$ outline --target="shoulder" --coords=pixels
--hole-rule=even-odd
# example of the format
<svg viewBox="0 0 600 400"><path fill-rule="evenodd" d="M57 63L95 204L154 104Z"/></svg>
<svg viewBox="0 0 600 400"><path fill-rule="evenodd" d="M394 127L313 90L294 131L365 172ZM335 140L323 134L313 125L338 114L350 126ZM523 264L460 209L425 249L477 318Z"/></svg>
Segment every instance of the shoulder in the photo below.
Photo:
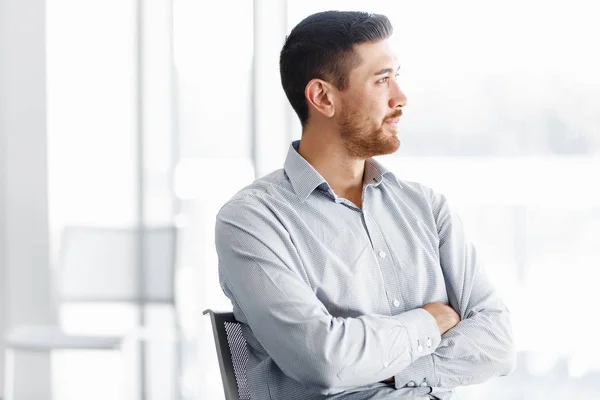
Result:
<svg viewBox="0 0 600 400"><path fill-rule="evenodd" d="M391 187L394 192L399 193L403 198L411 199L416 202L429 205L433 209L437 209L443 204L447 203L446 197L441 193L431 187L419 182L399 179L395 175L391 174L387 180L389 187Z"/></svg>
<svg viewBox="0 0 600 400"><path fill-rule="evenodd" d="M281 204L285 193L289 191L290 186L284 171L280 169L260 178L256 179L254 182L240 190L227 201L222 206L217 214L217 223L221 222L225 219L230 221L235 220L240 222L264 215L271 214L274 209Z"/></svg>
<svg viewBox="0 0 600 400"><path fill-rule="evenodd" d="M399 179L392 175L389 180L391 188L399 197L403 203L408 206L419 215L421 215L425 222L430 223L439 229L452 214L451 208L447 198L444 194L433 188L420 182Z"/></svg>

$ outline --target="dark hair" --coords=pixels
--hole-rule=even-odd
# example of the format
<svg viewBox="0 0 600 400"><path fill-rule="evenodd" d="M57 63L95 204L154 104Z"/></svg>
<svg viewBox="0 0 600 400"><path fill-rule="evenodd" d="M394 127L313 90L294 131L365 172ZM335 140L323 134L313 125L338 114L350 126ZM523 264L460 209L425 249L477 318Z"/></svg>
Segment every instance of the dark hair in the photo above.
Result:
<svg viewBox="0 0 600 400"><path fill-rule="evenodd" d="M303 127L308 120L308 105L304 94L305 88L309 81L316 78L325 80L332 83L340 90L344 90L348 84L348 76L352 68L361 63L352 46L366 42L374 42L388 38L394 30L388 18L384 15L359 12L326 11L310 15L295 26L287 38L280 54L280 73L283 88L289 101L299 118Z"/></svg>

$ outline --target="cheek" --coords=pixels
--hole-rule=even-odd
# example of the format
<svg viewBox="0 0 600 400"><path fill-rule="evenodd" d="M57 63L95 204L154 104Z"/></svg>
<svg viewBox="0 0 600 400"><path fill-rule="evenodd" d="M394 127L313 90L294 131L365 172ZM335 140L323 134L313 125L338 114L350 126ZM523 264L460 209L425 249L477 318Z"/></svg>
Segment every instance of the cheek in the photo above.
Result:
<svg viewBox="0 0 600 400"><path fill-rule="evenodd" d="M354 93L346 98L344 102L344 109L358 121L369 124L380 124L386 116L387 109L386 107L385 100L380 99L379 94L366 91L362 93Z"/></svg>
<svg viewBox="0 0 600 400"><path fill-rule="evenodd" d="M387 104L385 100L381 98L378 94L374 93L365 96L363 100L363 111L369 115L371 119L376 121L380 121L384 119L386 115L387 111Z"/></svg>
<svg viewBox="0 0 600 400"><path fill-rule="evenodd" d="M378 104L370 104L368 108L365 108L365 110L369 120L376 124L381 124L382 122L385 118L386 114L386 110Z"/></svg>

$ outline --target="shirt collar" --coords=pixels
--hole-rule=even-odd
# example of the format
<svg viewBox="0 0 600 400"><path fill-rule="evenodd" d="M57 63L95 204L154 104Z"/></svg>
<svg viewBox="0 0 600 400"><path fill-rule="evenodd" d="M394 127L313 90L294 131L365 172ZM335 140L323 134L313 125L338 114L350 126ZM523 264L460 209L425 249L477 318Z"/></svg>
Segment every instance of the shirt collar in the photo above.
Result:
<svg viewBox="0 0 600 400"><path fill-rule="evenodd" d="M389 175L395 180L394 174L385 167L378 161L372 158L366 160L365 165L365 169L364 176L363 180L364 184L372 184L377 187L383 180L384 176Z"/></svg>
<svg viewBox="0 0 600 400"><path fill-rule="evenodd" d="M284 167L285 172L289 178L292 186L295 192L303 203L316 188L323 184L329 186L324 178L299 154L297 150L300 144L300 140L292 142L289 148ZM388 170L379 162L371 158L365 161L365 172L363 182L366 184L372 184L377 187L382 181L385 175L389 174L395 178L392 172Z"/></svg>
<svg viewBox="0 0 600 400"><path fill-rule="evenodd" d="M316 188L320 185L327 182L297 151L300 143L300 139L291 143L284 165L284 169L290 180L292 186L295 192L299 197L303 203Z"/></svg>

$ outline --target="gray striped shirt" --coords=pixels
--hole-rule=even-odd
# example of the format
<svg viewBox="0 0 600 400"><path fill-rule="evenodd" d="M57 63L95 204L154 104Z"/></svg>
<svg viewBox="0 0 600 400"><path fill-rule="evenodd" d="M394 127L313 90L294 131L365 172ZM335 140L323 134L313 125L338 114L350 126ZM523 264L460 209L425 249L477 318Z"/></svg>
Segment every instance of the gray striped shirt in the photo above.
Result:
<svg viewBox="0 0 600 400"><path fill-rule="evenodd" d="M505 375L514 368L515 356L508 310L496 293L478 260L474 247L466 238L460 219L450 209L445 197L418 183L401 181L374 159L367 160L365 165L362 209L335 194L320 174L296 152L300 142L293 142L283 168L256 181L236 194L218 213L216 225L216 245L222 290L231 299L235 316L240 322L251 353L247 373L252 399L296 400L341 399L406 399L416 397L449 399L457 386L484 382L491 377ZM463 320L441 337L434 317L420 307L430 302L443 302L452 306ZM379 383L390 376L395 376L395 385Z"/></svg>

